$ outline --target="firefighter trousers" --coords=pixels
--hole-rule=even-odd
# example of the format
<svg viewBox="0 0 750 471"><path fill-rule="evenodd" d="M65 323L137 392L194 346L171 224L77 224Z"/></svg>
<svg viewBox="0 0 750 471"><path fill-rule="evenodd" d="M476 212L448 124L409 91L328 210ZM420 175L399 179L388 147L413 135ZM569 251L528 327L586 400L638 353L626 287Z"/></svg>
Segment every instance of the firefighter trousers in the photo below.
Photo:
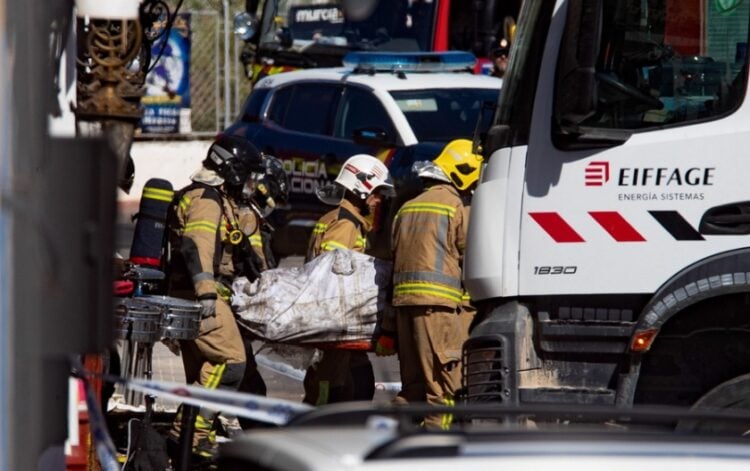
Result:
<svg viewBox="0 0 750 471"><path fill-rule="evenodd" d="M365 351L330 350L324 350L322 360L316 365L308 368L303 382L305 393L303 402L313 405L321 405L339 402L352 401L371 401L374 395L374 374L372 365Z"/></svg>
<svg viewBox="0 0 750 471"><path fill-rule="evenodd" d="M468 337L468 331L473 315L462 310L438 306L403 306L397 308L397 316L398 352L402 389L394 400L395 404L402 404L426 402L433 405L450 406L454 405L454 397L461 385L461 351L463 343ZM448 429L452 418L446 415L436 414L426 416L424 420L425 427Z"/></svg>
<svg viewBox="0 0 750 471"><path fill-rule="evenodd" d="M210 389L224 389L237 390L243 377L246 364L245 347L233 314L226 301L218 299L216 303L216 316L202 320L200 334L195 340L181 341L180 345L187 384L200 385ZM215 436L213 424L217 414L212 411L201 409L196 419L193 443L197 444L205 439L214 440ZM179 438L181 423L181 413L178 413L173 424L171 435L175 439Z"/></svg>
<svg viewBox="0 0 750 471"><path fill-rule="evenodd" d="M259 371L253 350L252 341L254 340L247 335L243 335L243 340L245 347L247 360L244 375L238 389L241 392L264 396L267 396L267 387L264 380ZM243 429L248 429L261 427L265 427L266 424L242 417L238 417L238 421Z"/></svg>

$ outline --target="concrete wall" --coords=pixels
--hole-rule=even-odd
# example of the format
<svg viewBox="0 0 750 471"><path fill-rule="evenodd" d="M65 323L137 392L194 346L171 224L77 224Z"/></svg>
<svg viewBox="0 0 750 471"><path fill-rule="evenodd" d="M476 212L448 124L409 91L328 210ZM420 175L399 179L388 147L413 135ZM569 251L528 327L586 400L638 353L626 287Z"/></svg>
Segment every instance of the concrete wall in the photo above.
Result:
<svg viewBox="0 0 750 471"><path fill-rule="evenodd" d="M205 157L212 140L195 140L193 141L138 141L133 144L131 151L135 166L135 176L133 185L129 195L118 189L118 204L120 216L128 218L137 211L144 184L151 178L161 178L169 181L175 189L180 189L189 183L189 176L200 167L201 162Z"/></svg>

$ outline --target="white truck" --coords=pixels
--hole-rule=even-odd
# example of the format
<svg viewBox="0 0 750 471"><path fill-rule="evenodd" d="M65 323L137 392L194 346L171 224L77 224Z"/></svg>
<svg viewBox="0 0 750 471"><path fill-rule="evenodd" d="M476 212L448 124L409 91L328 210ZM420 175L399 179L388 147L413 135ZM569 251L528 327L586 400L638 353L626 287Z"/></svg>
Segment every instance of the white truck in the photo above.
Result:
<svg viewBox="0 0 750 471"><path fill-rule="evenodd" d="M482 145L487 160L473 201L464 272L465 285L480 309L464 350L464 384L469 402L534 403L704 405L714 407L750 407L750 184L750 106L747 101L749 1L735 0L525 0L495 120Z"/></svg>

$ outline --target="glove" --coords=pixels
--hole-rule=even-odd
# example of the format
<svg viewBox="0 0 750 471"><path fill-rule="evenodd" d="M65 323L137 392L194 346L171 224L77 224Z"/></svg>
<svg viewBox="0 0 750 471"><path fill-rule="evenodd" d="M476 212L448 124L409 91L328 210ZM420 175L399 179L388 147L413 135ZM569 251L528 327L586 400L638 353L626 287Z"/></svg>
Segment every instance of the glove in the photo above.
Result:
<svg viewBox="0 0 750 471"><path fill-rule="evenodd" d="M168 338L164 338L160 340L169 350L171 353L177 356L180 356L180 348L179 341L176 339Z"/></svg>
<svg viewBox="0 0 750 471"><path fill-rule="evenodd" d="M375 352L377 356L390 356L396 354L395 341L393 336L385 334L381 334L378 338L375 348Z"/></svg>
<svg viewBox="0 0 750 471"><path fill-rule="evenodd" d="M215 316L216 312L216 299L202 299L198 301L201 305L201 309L200 314L202 319Z"/></svg>

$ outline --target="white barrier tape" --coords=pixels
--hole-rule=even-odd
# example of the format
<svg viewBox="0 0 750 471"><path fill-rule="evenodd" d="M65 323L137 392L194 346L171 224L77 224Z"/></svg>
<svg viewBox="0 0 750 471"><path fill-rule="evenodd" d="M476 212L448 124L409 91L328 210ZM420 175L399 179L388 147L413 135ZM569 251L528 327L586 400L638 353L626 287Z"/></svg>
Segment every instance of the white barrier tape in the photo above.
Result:
<svg viewBox="0 0 750 471"><path fill-rule="evenodd" d="M256 355L255 358L256 362L261 366L280 374L301 382L303 381L306 373L304 370L297 369L285 363L273 361L264 355Z"/></svg>
<svg viewBox="0 0 750 471"><path fill-rule="evenodd" d="M274 361L263 355L260 354L255 357L257 364L277 373L298 381L303 382L306 372L295 368L285 363ZM393 392L398 393L401 389L401 382L375 382L375 389L381 391Z"/></svg>
<svg viewBox="0 0 750 471"><path fill-rule="evenodd" d="M97 457L102 471L121 471L121 467L117 459L117 453L113 442L109 434L105 418L100 408L99 402L88 380L83 378L85 397L91 430L92 441L95 447ZM82 367L78 367L80 371L83 371Z"/></svg>
<svg viewBox="0 0 750 471"><path fill-rule="evenodd" d="M122 384L127 388L154 396L170 399L194 406L278 425L284 425L295 415L312 410L314 407L306 404L244 393L217 389L208 389L198 386L191 386L178 383L133 378L129 379L105 376L105 379ZM121 467L117 460L117 453L108 432L106 422L91 388L86 380L86 399L92 427L93 442L103 471L120 471ZM395 382L389 383L376 383L376 390L399 391L402 384ZM301 378L305 375L300 371L286 365L287 372ZM275 370L281 365L265 358L258 363L266 363Z"/></svg>
<svg viewBox="0 0 750 471"><path fill-rule="evenodd" d="M384 391L393 392L397 393L401 391L402 387L401 382L375 382L375 389L377 390Z"/></svg>
<svg viewBox="0 0 750 471"><path fill-rule="evenodd" d="M116 379L127 388L147 394L177 401L191 405L255 420L280 425L287 423L293 416L314 409L314 407L306 404L233 391L217 389L209 389L199 386L193 386L177 383L139 379L121 379Z"/></svg>

